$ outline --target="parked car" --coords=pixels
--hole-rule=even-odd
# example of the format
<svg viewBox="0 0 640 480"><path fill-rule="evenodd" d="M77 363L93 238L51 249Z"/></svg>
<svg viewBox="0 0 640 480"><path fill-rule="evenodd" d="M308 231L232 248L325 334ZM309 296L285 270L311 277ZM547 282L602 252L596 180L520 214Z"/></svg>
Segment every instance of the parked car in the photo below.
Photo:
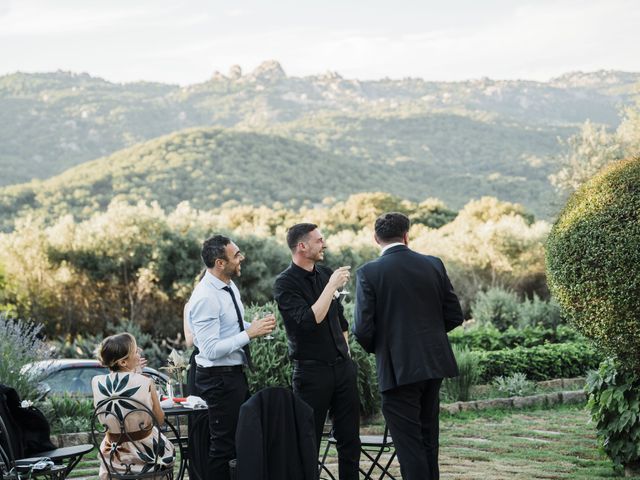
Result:
<svg viewBox="0 0 640 480"><path fill-rule="evenodd" d="M92 397L91 381L94 376L106 374L109 370L102 366L97 360L87 359L54 359L35 362L23 366L22 372L30 375L38 380L40 389L44 395L62 395L66 393L79 396ZM143 368L143 374L150 376L154 381L159 393L164 393L166 385L169 380L167 375L149 367Z"/></svg>

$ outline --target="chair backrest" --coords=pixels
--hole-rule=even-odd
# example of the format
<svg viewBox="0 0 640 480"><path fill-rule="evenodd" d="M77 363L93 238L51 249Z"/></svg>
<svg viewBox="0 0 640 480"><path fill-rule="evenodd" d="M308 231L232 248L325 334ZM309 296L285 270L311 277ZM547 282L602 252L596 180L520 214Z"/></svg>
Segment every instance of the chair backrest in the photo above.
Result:
<svg viewBox="0 0 640 480"><path fill-rule="evenodd" d="M313 422L313 410L289 390L281 387L264 388L241 406L236 434L237 472L237 480L254 480L260 478L276 478L280 480L316 480L318 475L317 452Z"/></svg>
<svg viewBox="0 0 640 480"><path fill-rule="evenodd" d="M9 474L9 473L13 468L15 463L15 459L8 436L8 432L5 423L0 415L0 479L2 479Z"/></svg>
<svg viewBox="0 0 640 480"><path fill-rule="evenodd" d="M163 464L161 460L165 450L165 441L162 435L158 435L158 441L153 441L153 447L144 444L140 441L154 433L154 426L157 432L160 426L153 412L144 404L138 400L127 397L118 397L114 396L105 399L98 403L92 416L91 425L92 442L99 448L103 437L107 435L111 445L108 455L103 454L102 449L98 448L100 457L107 469L110 478L119 479L127 479L157 477ZM132 448L145 465L141 472L132 472L132 467L141 463L123 464L117 454L120 445L129 442L128 449ZM170 476L168 471L161 475Z"/></svg>

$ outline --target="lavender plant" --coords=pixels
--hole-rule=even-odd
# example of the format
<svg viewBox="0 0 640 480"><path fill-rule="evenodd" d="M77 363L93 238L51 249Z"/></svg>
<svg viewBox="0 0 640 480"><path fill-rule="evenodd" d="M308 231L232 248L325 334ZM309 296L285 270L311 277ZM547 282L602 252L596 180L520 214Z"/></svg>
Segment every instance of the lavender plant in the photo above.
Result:
<svg viewBox="0 0 640 480"><path fill-rule="evenodd" d="M23 320L10 318L6 313L0 311L0 383L15 388L22 400L36 400L39 395L37 387L37 379L27 373L23 367L31 362L50 358L50 352L46 344L40 337L42 326Z"/></svg>

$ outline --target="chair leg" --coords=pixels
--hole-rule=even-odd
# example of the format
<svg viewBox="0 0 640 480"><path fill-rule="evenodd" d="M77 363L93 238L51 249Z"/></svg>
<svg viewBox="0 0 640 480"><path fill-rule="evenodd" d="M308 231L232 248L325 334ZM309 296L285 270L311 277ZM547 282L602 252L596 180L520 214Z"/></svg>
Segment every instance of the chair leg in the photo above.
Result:
<svg viewBox="0 0 640 480"><path fill-rule="evenodd" d="M395 450L394 450L390 457L389 461L388 461L383 470L382 474L379 478L379 480L381 480L386 476L388 476L391 480L395 480L395 476L394 478L389 472L389 469L392 463L395 458L396 454Z"/></svg>
<svg viewBox="0 0 640 480"><path fill-rule="evenodd" d="M328 478L321 476L320 475L320 480L336 480L336 479L332 473L330 471L324 464L320 464L320 466L319 471L322 472L326 473L328 476Z"/></svg>
<svg viewBox="0 0 640 480"><path fill-rule="evenodd" d="M365 451L361 452L363 453L372 461L371 465L365 476L365 479L372 479L371 475L376 467L380 467L381 469L381 465L379 464L379 460L383 452L383 449L379 449L374 459L372 456L371 456Z"/></svg>
<svg viewBox="0 0 640 480"><path fill-rule="evenodd" d="M365 455L371 463L370 468L365 472L361 467L359 470L364 476L364 480L373 480L373 473L376 467L381 470L381 474L378 478L378 480L382 480L386 476L393 480L396 480L394 476L389 473L389 469L394 459L396 454L395 449L390 458L384 466L380 463L380 459L382 455L385 451L389 451L389 449L384 448L379 450L375 456L370 455L368 451L363 449L361 453Z"/></svg>
<svg viewBox="0 0 640 480"><path fill-rule="evenodd" d="M325 465L325 462L329 452L330 446L330 442L327 441L325 449L322 458L319 462L319 471L323 471L330 476L330 480L336 480L332 473L329 470Z"/></svg>

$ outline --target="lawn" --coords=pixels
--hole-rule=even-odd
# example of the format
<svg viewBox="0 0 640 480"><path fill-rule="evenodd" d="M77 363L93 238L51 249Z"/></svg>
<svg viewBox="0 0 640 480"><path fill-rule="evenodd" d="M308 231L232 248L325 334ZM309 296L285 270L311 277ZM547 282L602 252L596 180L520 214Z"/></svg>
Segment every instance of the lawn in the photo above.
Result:
<svg viewBox="0 0 640 480"><path fill-rule="evenodd" d="M467 412L453 416L445 415L441 416L441 448L440 452L441 478L453 480L506 480L557 479L590 480L621 478L614 472L611 462L598 449L593 425L589 423L589 414L581 406L563 406L552 409L504 411ZM88 460L76 474L78 478L95 478L97 463L91 453ZM364 427L362 431L381 432L381 419L371 425ZM329 468L335 475L337 464L334 450L328 459ZM392 465L392 473L400 480L398 460Z"/></svg>
<svg viewBox="0 0 640 480"><path fill-rule="evenodd" d="M570 479L591 480L621 478L614 472L611 462L598 449L593 425L589 423L589 415L582 407L574 406L546 410L514 411L486 411L460 414L453 416L441 416L441 438L440 461L442 479L469 480L473 479L490 480ZM396 460L392 472L400 479L399 466ZM335 457L330 468L335 473ZM380 426L370 428L380 431Z"/></svg>

